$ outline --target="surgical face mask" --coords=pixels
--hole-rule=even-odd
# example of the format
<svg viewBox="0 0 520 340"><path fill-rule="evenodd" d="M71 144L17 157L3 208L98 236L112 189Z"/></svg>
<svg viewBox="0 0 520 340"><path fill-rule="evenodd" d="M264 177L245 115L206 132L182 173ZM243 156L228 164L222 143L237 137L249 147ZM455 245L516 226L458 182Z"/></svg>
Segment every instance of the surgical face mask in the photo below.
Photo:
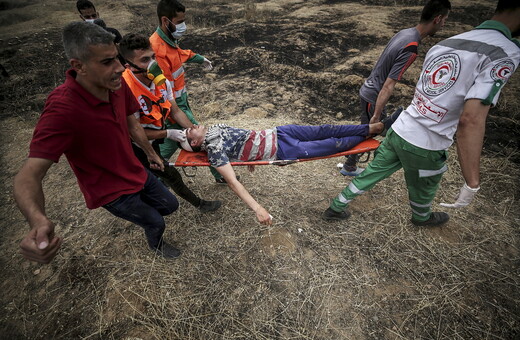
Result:
<svg viewBox="0 0 520 340"><path fill-rule="evenodd" d="M175 25L176 30L172 33L172 35L175 39L179 39L186 33L187 29L185 22L182 23L178 25Z"/></svg>
<svg viewBox="0 0 520 340"><path fill-rule="evenodd" d="M94 23L95 19L85 19L85 21L90 23Z"/></svg>

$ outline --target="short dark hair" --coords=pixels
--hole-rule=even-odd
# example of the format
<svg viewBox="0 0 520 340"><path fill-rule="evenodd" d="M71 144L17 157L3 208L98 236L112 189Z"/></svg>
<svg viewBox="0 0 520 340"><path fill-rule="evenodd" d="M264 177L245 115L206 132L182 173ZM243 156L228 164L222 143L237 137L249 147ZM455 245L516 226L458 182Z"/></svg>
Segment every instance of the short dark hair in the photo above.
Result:
<svg viewBox="0 0 520 340"><path fill-rule="evenodd" d="M439 15L446 16L451 9L451 4L449 0L429 0L424 7L421 14L420 22L423 23L430 22Z"/></svg>
<svg viewBox="0 0 520 340"><path fill-rule="evenodd" d="M78 0L76 3L77 10L81 13L81 10L85 9L92 8L95 10L95 6L94 5L91 1L87 0Z"/></svg>
<svg viewBox="0 0 520 340"><path fill-rule="evenodd" d="M520 7L520 2L517 0L499 0L496 8L495 13L500 13L508 10L512 10L517 8Z"/></svg>
<svg viewBox="0 0 520 340"><path fill-rule="evenodd" d="M172 18L176 16L178 12L184 12L186 11L185 6L180 3L179 1L175 0L160 0L157 6L157 13L159 21L160 23L161 21L161 17L166 16L164 17L171 18Z"/></svg>
<svg viewBox="0 0 520 340"><path fill-rule="evenodd" d="M136 33L130 33L125 35L119 43L119 52L122 57L126 59L133 57L135 50L146 50L151 48L149 40L145 35Z"/></svg>

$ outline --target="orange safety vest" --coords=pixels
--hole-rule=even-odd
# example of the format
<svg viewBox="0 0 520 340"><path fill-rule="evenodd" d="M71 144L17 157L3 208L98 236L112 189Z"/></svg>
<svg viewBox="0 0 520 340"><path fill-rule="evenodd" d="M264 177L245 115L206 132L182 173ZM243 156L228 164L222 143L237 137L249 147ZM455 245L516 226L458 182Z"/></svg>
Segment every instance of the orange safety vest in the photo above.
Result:
<svg viewBox="0 0 520 340"><path fill-rule="evenodd" d="M160 86L155 86L155 93L150 92L133 74L129 69L125 69L122 76L140 105L140 122L143 127L155 129L164 129L164 120L169 117L171 105L170 101L166 99L167 87L166 83Z"/></svg>
<svg viewBox="0 0 520 340"><path fill-rule="evenodd" d="M149 39L152 47L156 55L156 59L166 78L174 83L173 85L174 97L177 98L181 96L183 92L186 92L185 88L184 71L183 63L196 56L196 54L190 50L184 50L178 47L172 47L161 38L157 32L154 32Z"/></svg>

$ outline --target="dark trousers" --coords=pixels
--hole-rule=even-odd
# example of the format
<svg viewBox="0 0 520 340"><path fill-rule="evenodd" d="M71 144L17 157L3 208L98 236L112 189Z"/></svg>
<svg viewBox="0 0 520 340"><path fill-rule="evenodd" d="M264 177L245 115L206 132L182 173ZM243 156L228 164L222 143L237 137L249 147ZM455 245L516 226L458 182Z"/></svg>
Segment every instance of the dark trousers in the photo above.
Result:
<svg viewBox="0 0 520 340"><path fill-rule="evenodd" d="M371 103L360 97L360 104L361 108L360 123L363 124L369 124L370 120L374 113L375 107L375 103ZM359 160L360 154L352 154L347 156L346 155L345 167L353 168L355 169ZM384 108L381 116L381 120L386 117L386 111Z"/></svg>
<svg viewBox="0 0 520 340"><path fill-rule="evenodd" d="M284 159L288 160L309 158L326 156L348 150L366 139L369 131L368 125L326 125L312 126L286 125L277 127L277 159Z"/></svg>
<svg viewBox="0 0 520 340"><path fill-rule="evenodd" d="M157 248L161 242L165 227L165 222L163 217L172 213L177 210L179 204L176 198L154 175L147 171L148 176L143 189L141 191L131 194L126 194L121 196L117 199L103 206L107 210L114 215L121 218L141 226L144 230L149 246L153 249Z"/></svg>
<svg viewBox="0 0 520 340"><path fill-rule="evenodd" d="M146 155L142 149L132 143L132 146L135 154L144 167L149 170L155 175L163 180L163 182L169 186L177 195L187 201L195 207L200 207L201 199L188 188L185 184L183 180L182 176L175 167L170 166L166 165L166 161L163 159L165 163L165 167L164 171L150 169L150 165ZM160 155L159 146L155 143L152 145L154 149L158 155Z"/></svg>

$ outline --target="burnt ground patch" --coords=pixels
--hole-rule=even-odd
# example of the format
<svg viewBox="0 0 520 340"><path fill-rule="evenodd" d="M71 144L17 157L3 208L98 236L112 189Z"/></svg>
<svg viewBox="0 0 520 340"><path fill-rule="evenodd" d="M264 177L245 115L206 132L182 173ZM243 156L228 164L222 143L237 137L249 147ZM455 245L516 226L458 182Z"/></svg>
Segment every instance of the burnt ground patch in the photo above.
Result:
<svg viewBox="0 0 520 340"><path fill-rule="evenodd" d="M208 36L189 36L181 43L183 48L198 47L197 52L209 56L214 55L219 57L214 60L215 71L221 77L246 75L260 78L264 80L290 84L300 89L308 97L310 102L322 113L335 116L339 112L354 112L353 117L358 115L357 85L345 81L345 77L354 74L364 78L371 72L371 66L358 63L350 70L329 72L335 66L346 61L352 53L356 54L371 48L378 44L384 43L383 39L365 33L352 35L358 29L354 23L327 21L312 26L306 25L304 21L275 20L271 23L245 23L228 25L224 30L233 34L224 33ZM189 72L192 77L202 76L204 71L199 68L192 68ZM317 117L301 117L308 123L316 123ZM284 26L285 29L278 32L271 31L273 26ZM328 72L327 76L320 76L321 72ZM283 71L278 70L282 67Z"/></svg>
<svg viewBox="0 0 520 340"><path fill-rule="evenodd" d="M475 27L482 23L484 21L491 17L494 11L492 9L481 6L475 5L470 5L462 7L454 7L450 13L448 19L450 21L458 22Z"/></svg>
<svg viewBox="0 0 520 340"><path fill-rule="evenodd" d="M419 22L421 12L419 9L415 10L406 8L406 9L395 10L393 15L389 17L390 20L386 22L390 27L394 28L396 33L400 30L407 28L412 27L412 23L416 23Z"/></svg>
<svg viewBox="0 0 520 340"><path fill-rule="evenodd" d="M22 8L30 4L26 1L22 1L18 0L16 1L0 1L0 11L7 10L15 8Z"/></svg>
<svg viewBox="0 0 520 340"><path fill-rule="evenodd" d="M508 117L508 113L492 107L486 121L486 127L484 143L484 151L490 154L496 154L504 156L509 156L513 162L520 163L520 154L514 151L520 149L520 123L517 121Z"/></svg>
<svg viewBox="0 0 520 340"><path fill-rule="evenodd" d="M299 67L309 71L322 71L348 58L350 49L356 49L362 51L382 42L382 39L368 34L364 35L353 35L349 33L356 29L355 23L344 23L330 24L320 23L315 27L306 26L304 21L280 21L275 20L271 23L250 23L228 26L222 30L233 32L233 34L221 33L210 36L190 36L181 42L182 48L189 48L197 46L201 54L217 54L224 63L231 54L235 53L234 49L239 47L256 48L272 55L270 62ZM243 70L253 67L258 67L257 63L243 61L238 67L226 67L225 74L238 69ZM273 27L282 26L287 28L273 33Z"/></svg>
<svg viewBox="0 0 520 340"><path fill-rule="evenodd" d="M215 70L220 77L235 76L251 76L265 80L293 85L301 90L311 104L321 113L334 116L339 112L351 112L353 118L357 118L358 104L357 85L345 81L345 77L352 74L367 77L371 70L370 65L358 63L350 70L328 72L327 76L320 76L320 72L325 72L348 59L352 50L363 51L382 43L383 39L364 33L354 35L350 33L356 30L356 24L350 23L329 21L318 24L314 27L305 26L303 21L274 20L274 23L245 23L228 25L225 30L234 33L208 36L190 36L182 41L182 48L198 47L198 52L204 55L215 55L219 57L214 61ZM190 70L190 77L201 77L204 71L195 67ZM305 116L301 118L307 123L316 123L319 118ZM277 33L272 31L273 25L287 27Z"/></svg>
<svg viewBox="0 0 520 340"><path fill-rule="evenodd" d="M197 27L220 27L228 24L236 17L244 14L243 11L239 12L233 12L233 9L229 5L225 4L218 4L204 3L201 7L197 6L197 8L189 9L189 23L194 25Z"/></svg>
<svg viewBox="0 0 520 340"><path fill-rule="evenodd" d="M61 41L61 30L46 30L30 35L24 35L6 40L3 45L7 47L0 50L0 62L11 76L0 83L0 107L4 117L23 116L30 111L36 111L40 112L43 108L46 96L52 89L62 83L65 77L64 73L69 67L63 49Z"/></svg>

